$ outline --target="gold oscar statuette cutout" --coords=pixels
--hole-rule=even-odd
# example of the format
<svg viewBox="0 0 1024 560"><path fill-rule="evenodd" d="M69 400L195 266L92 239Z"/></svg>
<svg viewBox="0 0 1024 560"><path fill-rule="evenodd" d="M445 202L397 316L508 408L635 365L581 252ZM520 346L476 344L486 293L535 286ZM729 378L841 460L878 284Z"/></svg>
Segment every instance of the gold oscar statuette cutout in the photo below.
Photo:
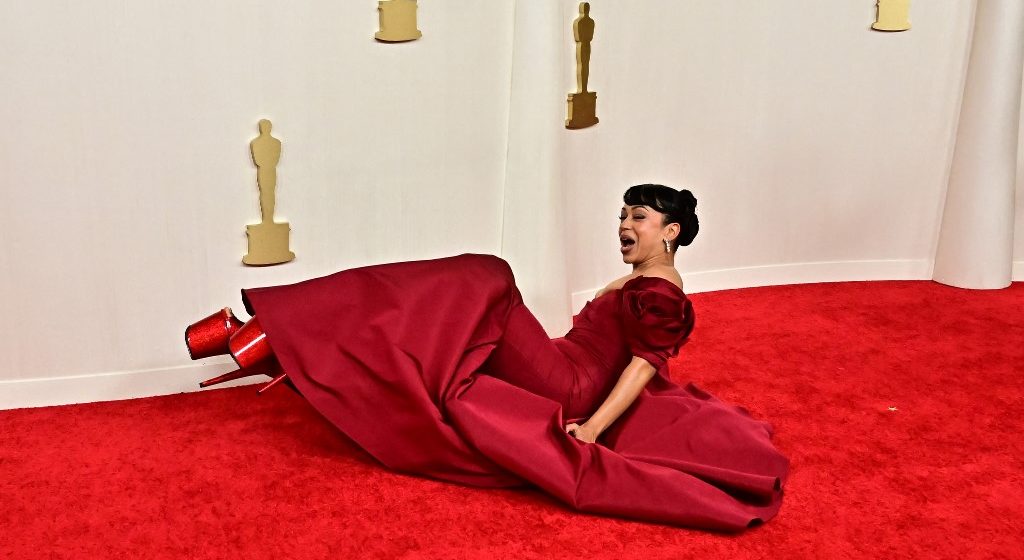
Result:
<svg viewBox="0 0 1024 560"><path fill-rule="evenodd" d="M384 42L403 42L415 40L421 37L422 33L417 27L417 0L380 0L378 4L380 29L375 35L375 39Z"/></svg>
<svg viewBox="0 0 1024 560"><path fill-rule="evenodd" d="M589 2L580 2L579 7L580 16L574 21L573 26L574 39L576 43L576 63L577 91L568 95L568 117L565 122L566 129L578 129L591 126L600 122L596 116L596 93L587 91L589 76L591 45L594 36L595 22L589 15L590 7Z"/></svg>
<svg viewBox="0 0 1024 560"><path fill-rule="evenodd" d="M277 176L276 169L281 153L281 142L270 134L272 126L271 121L263 119L258 122L259 136L250 142L250 148L252 159L257 168L257 182L260 195L261 223L246 226L248 241L248 253L241 259L244 264L257 266L279 264L293 260L296 256L289 249L289 234L290 228L287 222L275 223L273 219L274 213Z"/></svg>
<svg viewBox="0 0 1024 560"><path fill-rule="evenodd" d="M910 0L878 0L877 5L877 17L876 22L872 24L872 29L883 31L904 31L910 29L910 24L908 20Z"/></svg>

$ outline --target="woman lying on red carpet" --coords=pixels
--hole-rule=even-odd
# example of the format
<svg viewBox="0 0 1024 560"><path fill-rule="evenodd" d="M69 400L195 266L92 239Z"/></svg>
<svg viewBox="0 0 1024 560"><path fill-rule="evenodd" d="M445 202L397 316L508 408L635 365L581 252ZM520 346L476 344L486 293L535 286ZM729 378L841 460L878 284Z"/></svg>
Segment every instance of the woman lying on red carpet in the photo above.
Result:
<svg viewBox="0 0 1024 560"><path fill-rule="evenodd" d="M552 340L523 302L507 261L493 255L473 254L360 267L293 284L242 290L243 304L253 318L243 324L226 308L186 328L186 341L193 359L230 352L242 369L206 382L204 386L273 369L274 380L260 391L282 382L290 384L333 424L390 469L471 485L491 487L535 485L576 510L713 530L738 531L772 518L779 509L789 461L770 443L771 426L689 384L681 387L669 379L667 362L686 341L694 325L694 312L673 262L678 247L689 245L699 232L693 193L660 185L637 185L625 191L618 230L622 259L633 266L632 273L610 283L574 317L570 332Z"/></svg>

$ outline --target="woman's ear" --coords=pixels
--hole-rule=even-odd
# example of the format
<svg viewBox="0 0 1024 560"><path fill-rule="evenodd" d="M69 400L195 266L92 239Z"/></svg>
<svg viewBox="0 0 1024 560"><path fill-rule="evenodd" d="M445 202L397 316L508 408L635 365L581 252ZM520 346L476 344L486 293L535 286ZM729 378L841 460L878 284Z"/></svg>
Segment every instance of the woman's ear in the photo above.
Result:
<svg viewBox="0 0 1024 560"><path fill-rule="evenodd" d="M669 241L673 241L680 233L680 224L674 222L668 225L669 230L668 233L669 237Z"/></svg>

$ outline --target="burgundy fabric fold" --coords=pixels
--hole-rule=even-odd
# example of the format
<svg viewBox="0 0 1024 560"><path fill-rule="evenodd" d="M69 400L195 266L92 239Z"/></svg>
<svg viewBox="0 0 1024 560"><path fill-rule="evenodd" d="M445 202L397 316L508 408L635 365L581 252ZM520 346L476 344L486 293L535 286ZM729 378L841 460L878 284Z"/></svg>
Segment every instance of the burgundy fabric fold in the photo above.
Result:
<svg viewBox="0 0 1024 560"><path fill-rule="evenodd" d="M551 340L523 303L509 264L494 255L464 254L450 257L358 267L296 284L242 290L248 312L257 315L279 360L303 396L331 422L389 469L477 486L505 487L533 484L576 510L693 527L736 531L773 517L779 508L789 462L770 444L771 426L691 385L680 386L669 380L667 360L677 353L694 327L693 306L680 288L661 278L639 277L589 302L573 320L573 328L564 336ZM566 422L584 420L601 404L634 354L650 361L659 371L635 402L595 443L583 443L563 431Z"/></svg>

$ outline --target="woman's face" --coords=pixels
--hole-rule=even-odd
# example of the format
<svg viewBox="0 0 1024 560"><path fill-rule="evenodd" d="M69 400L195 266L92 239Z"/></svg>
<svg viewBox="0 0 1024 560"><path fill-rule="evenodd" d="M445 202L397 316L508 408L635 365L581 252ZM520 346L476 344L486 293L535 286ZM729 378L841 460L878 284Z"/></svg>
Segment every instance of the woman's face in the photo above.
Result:
<svg viewBox="0 0 1024 560"><path fill-rule="evenodd" d="M662 221L665 215L646 205L636 205L630 206L624 205L620 212L618 232L620 241L620 250L625 263L641 263L665 253L664 239L672 240L675 235L674 227L677 225L671 223L663 227Z"/></svg>

